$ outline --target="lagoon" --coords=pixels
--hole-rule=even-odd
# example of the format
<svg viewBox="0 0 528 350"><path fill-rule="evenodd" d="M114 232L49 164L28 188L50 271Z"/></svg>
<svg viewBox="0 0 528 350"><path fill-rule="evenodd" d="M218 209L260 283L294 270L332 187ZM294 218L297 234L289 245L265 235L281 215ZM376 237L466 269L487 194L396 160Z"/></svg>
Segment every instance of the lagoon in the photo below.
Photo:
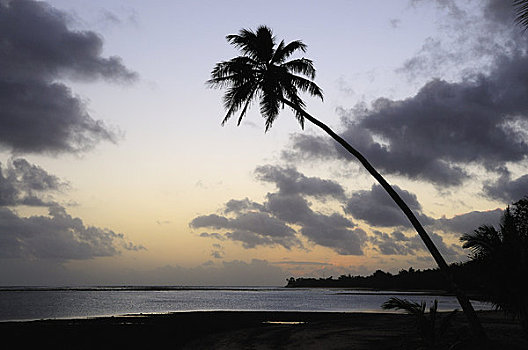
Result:
<svg viewBox="0 0 528 350"><path fill-rule="evenodd" d="M370 291L346 289L303 288L295 289L279 287L192 287L170 286L154 287L121 286L117 287L62 287L58 288L40 287L0 287L0 321L15 321L45 319L81 318L103 316L199 311L287 311L316 312L387 312L381 309L381 304L393 295L419 302L423 300L429 303L437 298L440 311L447 311L460 308L455 297L442 295L434 295L418 292L414 293L389 291ZM476 310L490 310L491 306L485 303L472 301Z"/></svg>

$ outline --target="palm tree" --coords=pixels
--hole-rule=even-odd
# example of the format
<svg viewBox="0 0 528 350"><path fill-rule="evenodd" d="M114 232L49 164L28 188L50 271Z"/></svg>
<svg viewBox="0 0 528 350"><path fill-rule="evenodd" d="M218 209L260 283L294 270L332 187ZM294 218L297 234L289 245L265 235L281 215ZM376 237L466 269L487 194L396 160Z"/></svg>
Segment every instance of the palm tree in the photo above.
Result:
<svg viewBox="0 0 528 350"><path fill-rule="evenodd" d="M450 284L451 289L455 292L463 310L467 317L472 330L476 336L484 337L484 331L469 300L462 290L455 284L446 262L425 230L412 211L399 195L361 153L349 144L326 125L305 111L305 104L299 96L299 92L304 92L323 100L323 92L313 81L316 72L312 61L305 58L287 60L297 51L306 52L306 46L300 39L286 44L283 40L277 45L271 29L265 26L259 26L256 31L241 29L238 34L226 36L227 41L241 51L242 55L216 64L211 73L211 79L207 81L210 87L227 89L222 99L227 112L222 122L222 126L239 110L238 126L246 113L249 107L255 99L259 100L261 114L265 119L265 129L269 130L282 108L289 106L303 129L306 119L323 130L356 158L371 175L376 179L407 217L421 238Z"/></svg>
<svg viewBox="0 0 528 350"><path fill-rule="evenodd" d="M440 319L437 312L438 306L438 300L435 298L429 309L429 313L426 313L426 304L423 300L419 303L395 297L391 297L381 305L382 309L387 310L401 310L415 317L416 325L419 335L429 348L435 347L441 342L451 324L452 320L457 313L456 309L450 312ZM436 325L439 321L439 326Z"/></svg>
<svg viewBox="0 0 528 350"><path fill-rule="evenodd" d="M473 254L469 257L480 266L479 282L485 297L499 309L520 319L524 332L528 337L528 297L525 287L525 279L528 273L528 196L507 208L504 212L501 223L498 229L492 226L483 225L471 233L464 234L461 238L464 248L469 248Z"/></svg>

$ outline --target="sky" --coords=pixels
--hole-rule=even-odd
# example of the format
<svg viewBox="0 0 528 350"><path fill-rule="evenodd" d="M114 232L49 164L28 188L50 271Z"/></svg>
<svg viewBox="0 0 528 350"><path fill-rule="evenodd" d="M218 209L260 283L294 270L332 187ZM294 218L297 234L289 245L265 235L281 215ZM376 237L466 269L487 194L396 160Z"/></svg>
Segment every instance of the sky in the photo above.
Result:
<svg viewBox="0 0 528 350"><path fill-rule="evenodd" d="M162 1L0 0L0 285L284 285L286 277L336 277L342 274L369 274L378 269L395 273L402 269L436 267L404 215L361 166L317 127L308 124L303 131L286 108L267 133L256 103L238 128L235 121L223 125L222 91L210 89L205 83L216 63L240 54L224 40L226 35L267 24L279 40L303 40L318 72L314 81L324 90L324 102L304 95L308 111L329 126L365 155L411 207L449 263L467 260L468 252L461 248L459 237L483 224L498 225L503 208L528 194L527 156L528 152L528 37L515 22L510 1L393 0L359 1Z"/></svg>

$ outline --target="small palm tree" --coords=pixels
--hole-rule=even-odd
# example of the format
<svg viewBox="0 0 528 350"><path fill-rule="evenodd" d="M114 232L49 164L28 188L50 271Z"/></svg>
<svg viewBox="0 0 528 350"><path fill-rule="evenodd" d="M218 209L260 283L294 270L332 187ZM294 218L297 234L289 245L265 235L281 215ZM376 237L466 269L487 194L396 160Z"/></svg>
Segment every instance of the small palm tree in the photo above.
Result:
<svg viewBox="0 0 528 350"><path fill-rule="evenodd" d="M434 347L442 340L451 324L453 318L457 312L456 309L450 312L442 318L439 318L437 310L438 306L438 301L435 299L429 309L429 313L426 313L426 303L423 301L420 303L413 302L406 299L402 299L395 297L391 297L381 305L383 310L402 310L415 317L416 325L419 334L425 344L429 347Z"/></svg>
<svg viewBox="0 0 528 350"><path fill-rule="evenodd" d="M300 39L286 44L283 40L277 45L271 29L265 26L259 26L255 32L244 28L237 34L226 36L227 41L241 51L242 55L229 60L217 63L211 73L211 79L206 82L213 88L226 88L223 98L224 106L227 112L222 122L222 126L239 110L238 125L242 120L252 102L258 98L261 114L265 119L266 131L270 129L284 105L290 108L303 129L306 119L321 129L336 141L358 160L364 167L380 184L408 218L448 280L457 297L475 335L484 338L484 332L473 308L466 295L455 284L446 262L425 230L412 211L399 195L361 153L349 144L326 125L305 111L305 104L298 94L304 92L323 100L323 92L313 81L316 72L312 61L305 58L288 60L297 51L306 52L306 46Z"/></svg>

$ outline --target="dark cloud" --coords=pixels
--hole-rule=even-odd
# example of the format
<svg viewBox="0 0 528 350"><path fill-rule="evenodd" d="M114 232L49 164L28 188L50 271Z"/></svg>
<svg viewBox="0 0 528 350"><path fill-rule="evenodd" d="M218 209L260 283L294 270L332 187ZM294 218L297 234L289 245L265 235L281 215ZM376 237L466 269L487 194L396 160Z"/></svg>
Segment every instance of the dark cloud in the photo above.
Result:
<svg viewBox="0 0 528 350"><path fill-rule="evenodd" d="M268 176L269 181L276 184L279 189L277 192L268 193L263 203L254 202L246 198L242 200L229 200L221 210L225 215L214 214L198 216L189 223L192 228L210 228L224 232L202 232L200 236L224 241L229 240L240 242L246 248L278 245L288 248L297 247L302 248L301 237L312 244L329 248L342 255L362 255L365 248L369 246L383 255L417 256L420 252L427 254L425 246L417 233L405 234L399 230L395 230L389 234L376 230L372 234L368 234L347 216L365 221L371 227L398 227L404 230L411 228L409 221L380 185L373 185L370 190L357 191L348 196L339 199L345 215L337 212L322 213L311 208L315 205L306 198L310 198L320 204L314 193L336 193L332 191L321 191L321 184L326 183L320 178L310 178L315 189L310 189L310 185L283 185L295 183L294 179L308 178L292 168L287 171L278 171L279 176ZM468 232L484 224L496 224L502 213L501 209L486 211L475 211L448 218L435 219L424 214L417 198L414 194L394 186L395 189L427 229L431 238L441 253L452 261L463 259L464 255L457 240L456 244L446 242L443 236L432 231L454 234ZM270 167L259 167L261 174L277 174L273 171L263 172L262 169L285 169Z"/></svg>
<svg viewBox="0 0 528 350"><path fill-rule="evenodd" d="M245 248L254 248L260 245L280 245L288 249L294 246L299 246L300 242L295 235L295 231L284 222L264 212L249 212L239 214L234 218L230 218L213 214L194 218L190 223L190 227L195 229L200 228L208 228L219 229L228 231L223 237L227 238L231 240L241 242ZM211 236L218 239L216 234L202 233L201 236Z"/></svg>
<svg viewBox="0 0 528 350"><path fill-rule="evenodd" d="M497 180L493 182L489 182L484 185L484 192L490 197L495 199L504 201L505 204L509 204L518 200L528 195L528 175L524 175L512 180L510 174L500 176Z"/></svg>
<svg viewBox="0 0 528 350"><path fill-rule="evenodd" d="M341 185L331 180L326 180L315 177L307 177L293 168L286 168L270 165L257 167L255 171L257 178L262 181L274 183L282 194L299 194L318 197L322 197L329 196L339 198L343 197L344 191Z"/></svg>
<svg viewBox="0 0 528 350"><path fill-rule="evenodd" d="M418 252L429 254L429 253L420 237L414 233L410 236L405 235L399 231L394 231L390 234L378 231L373 231L374 235L369 237L369 241L374 249L378 251L383 255L399 255L403 256L410 255L416 256ZM447 259L451 261L459 261L465 256L459 245L446 243L442 236L433 232L429 232L430 237L442 255Z"/></svg>
<svg viewBox="0 0 528 350"><path fill-rule="evenodd" d="M377 250L383 255L416 255L416 246L414 242L409 238L399 231L395 231L390 234L374 230L376 231L373 231L374 235L369 237L369 241L374 247Z"/></svg>
<svg viewBox="0 0 528 350"><path fill-rule="evenodd" d="M262 205L258 203L251 201L247 198L246 198L242 200L237 200L233 199L229 201L226 203L224 212L227 214L232 212L237 213L248 211L252 210L261 211L264 209Z"/></svg>
<svg viewBox="0 0 528 350"><path fill-rule="evenodd" d="M268 211L280 219L288 223L301 226L300 232L303 236L313 243L330 248L343 255L363 255L362 248L366 240L366 233L362 230L356 227L355 223L338 213L334 213L327 215L315 212L310 207L310 203L304 198L299 195L284 194L280 191L276 193L267 194L267 200L264 204Z"/></svg>
<svg viewBox="0 0 528 350"><path fill-rule="evenodd" d="M450 22L445 26L445 35L442 39L427 38L428 48L408 62L406 70L425 77L436 72L426 72L424 66L439 67L439 73L446 76L445 64L456 70L454 79L428 78L414 96L399 100L379 98L370 105L360 104L350 109L339 109L342 119L341 135L368 158L383 173L400 175L411 179L427 181L442 187L460 185L472 178L468 165L481 169L492 175L500 174L512 164L525 162L528 151L528 97L528 41L520 32L512 20L511 5L503 1L489 1L477 4L480 8L475 14L468 12L457 3L450 1L438 1L439 6L447 11ZM295 135L283 156L287 159L350 159L349 155L338 145L330 139L308 135ZM470 70L458 68L465 61Z"/></svg>
<svg viewBox="0 0 528 350"><path fill-rule="evenodd" d="M410 222L401 210L394 202L380 185L374 184L370 190L366 190L354 192L348 200L345 207L345 211L353 216L357 219L363 220L370 225L384 227L399 226L410 227ZM407 191L401 189L397 186L393 186L395 190L407 204L424 226L433 222L433 219L422 213L422 208L415 195Z"/></svg>
<svg viewBox="0 0 528 350"><path fill-rule="evenodd" d="M84 259L89 259L101 256L111 256L119 254L120 248L133 251L146 249L125 240L124 235L110 230L85 225L81 219L70 216L53 198L53 194L66 188L67 184L38 166L30 163L26 159L12 159L4 168L0 163L0 258L39 260L52 260L59 263L67 260ZM49 214L45 216L36 216L24 217L8 207L17 207L20 206L32 206L47 207Z"/></svg>
<svg viewBox="0 0 528 350"><path fill-rule="evenodd" d="M528 56L520 55L513 57L501 57L492 75L473 77L457 83L435 80L428 83L414 96L404 100L394 101L387 99L379 99L360 115L356 109L342 112L345 126L342 136L361 151L378 168L385 173L402 175L412 179L426 180L441 186L459 185L470 176L461 166L472 164L481 166L491 171L503 168L509 163L522 162L528 153L527 139L524 127L528 121ZM309 136L299 144L299 136L293 139L295 149L299 150L311 140L315 141L317 150L321 150L321 140ZM308 146L301 150L305 155L310 153L312 148ZM346 151L336 148L341 155ZM319 158L319 152L313 156ZM330 151L327 155L336 154Z"/></svg>
<svg viewBox="0 0 528 350"><path fill-rule="evenodd" d="M452 243L446 243L441 235L434 232L428 232L431 239L436 246L440 252L448 262L457 262L462 260L466 255L463 251L459 243L460 242ZM414 244L415 249L425 251L428 255L429 253L420 237L416 233L416 235L411 236L411 240Z"/></svg>
<svg viewBox="0 0 528 350"><path fill-rule="evenodd" d="M365 231L356 227L355 223L339 213L323 214L311 209L312 204L304 197L310 197L324 202L328 196L345 200L344 189L336 182L315 177L307 177L293 168L284 168L276 166L261 166L255 172L258 179L275 184L279 192L268 193L265 202L261 204L246 199L228 201L222 211L226 214L235 217L223 216L216 214L205 215L194 218L190 223L191 228L211 228L217 230L226 230L225 234L203 232L199 236L231 240L241 242L245 248L252 248L262 245L280 245L288 249L295 247L302 247L299 234L311 243L330 248L340 254L347 255L363 255L363 247L367 240ZM299 227L297 232L290 225Z"/></svg>
<svg viewBox="0 0 528 350"><path fill-rule="evenodd" d="M49 216L38 216L22 217L13 211L6 208L0 208L0 258L18 258L59 261L86 259L107 256L113 256L119 254L120 248L131 250L145 249L125 241L123 234L116 233L111 230L85 225L80 218L75 218L66 213L65 209L59 206L51 206L49 210Z"/></svg>
<svg viewBox="0 0 528 350"><path fill-rule="evenodd" d="M314 213L310 207L310 203L306 199L299 195L290 195L284 194L280 193L268 193L266 197L268 200L264 203L266 210L273 214L277 218L291 224L300 223L309 220Z"/></svg>
<svg viewBox="0 0 528 350"><path fill-rule="evenodd" d="M342 255L363 255L363 248L367 238L366 232L360 228L354 228L355 225L352 222L341 215L335 213L331 215L314 214L311 219L303 223L303 227L301 229L301 233L312 242L321 246L330 248Z"/></svg>
<svg viewBox="0 0 528 350"><path fill-rule="evenodd" d="M65 84L57 81L63 78L90 80L103 79L110 81L130 82L136 78L136 74L128 70L122 63L119 57L102 57L103 41L96 33L89 31L73 31L68 28L66 15L45 3L26 0L0 1L0 94L0 147L16 152L39 153L77 152L89 149L102 140L115 141L116 135L100 121L95 120L88 114L84 102L73 94Z"/></svg>
<svg viewBox="0 0 528 350"><path fill-rule="evenodd" d="M502 209L497 208L497 209L485 211L474 211L458 215L448 219L444 217L437 219L433 225L434 228L447 232L462 234L471 232L482 225L488 225L495 226L499 223L503 213Z"/></svg>
<svg viewBox="0 0 528 350"><path fill-rule="evenodd" d="M13 160L8 163L7 167L3 167L0 162L0 206L15 206L19 205L40 206L47 206L53 204L53 200L50 198L49 194L60 190L67 185L57 177L48 173L43 169L36 165L31 164L24 159L19 158Z"/></svg>
<svg viewBox="0 0 528 350"><path fill-rule="evenodd" d="M302 161L309 161L314 159L321 160L336 159L340 158L340 154L332 141L327 137L312 135L305 133L301 134L295 133L290 135L290 143L286 149L282 150L281 155L282 158L289 162ZM343 155L345 158L352 159L351 156Z"/></svg>
<svg viewBox="0 0 528 350"><path fill-rule="evenodd" d="M226 239L222 234L215 232L210 233L206 232L201 232L199 236L201 237L208 238L212 238L223 241L224 240Z"/></svg>

